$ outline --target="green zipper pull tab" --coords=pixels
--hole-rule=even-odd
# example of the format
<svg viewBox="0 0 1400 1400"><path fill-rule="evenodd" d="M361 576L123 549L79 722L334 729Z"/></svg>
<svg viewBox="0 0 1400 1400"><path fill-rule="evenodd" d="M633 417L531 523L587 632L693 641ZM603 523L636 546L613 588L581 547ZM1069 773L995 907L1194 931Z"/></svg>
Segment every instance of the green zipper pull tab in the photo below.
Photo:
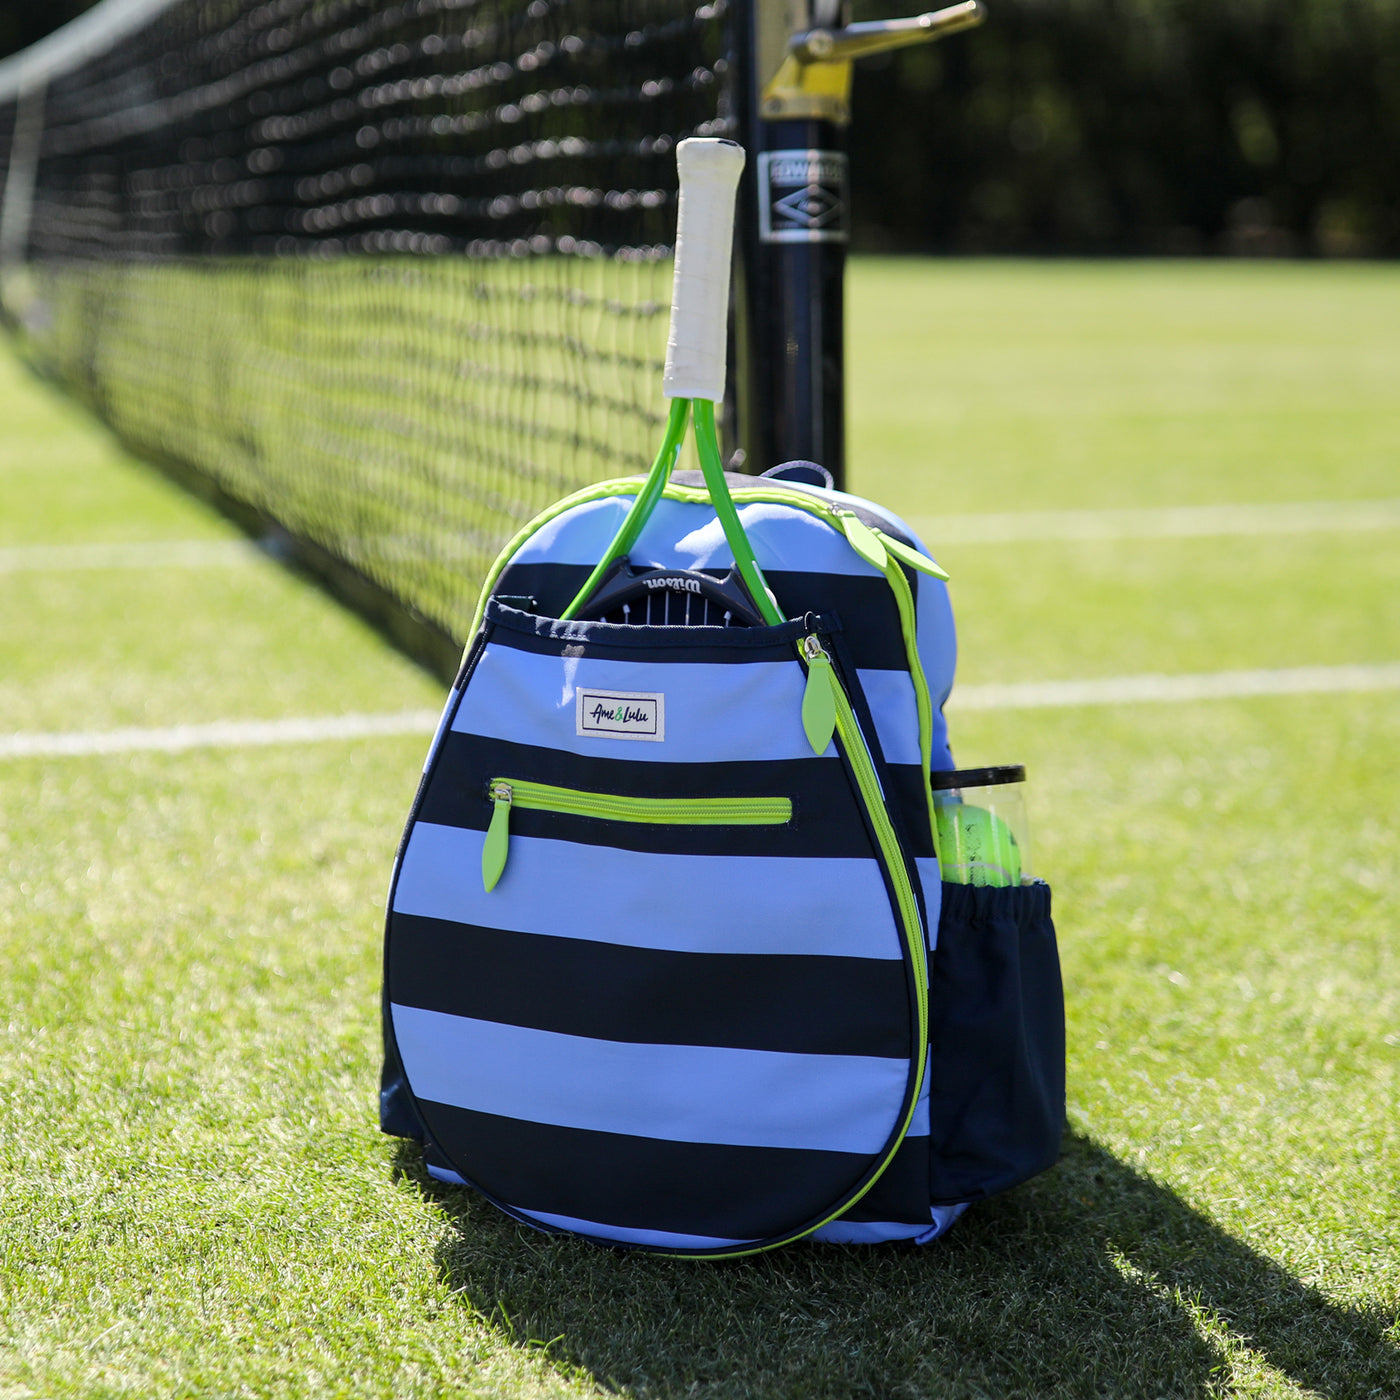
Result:
<svg viewBox="0 0 1400 1400"><path fill-rule="evenodd" d="M805 733L814 752L819 755L824 753L831 741L837 722L836 701L834 693L835 680L830 659L815 634L803 638L802 649L808 668L802 707L802 718Z"/></svg>
<svg viewBox="0 0 1400 1400"><path fill-rule="evenodd" d="M843 512L840 516L841 524L848 541L859 556L878 570L883 572L888 561L885 546L873 530L853 514Z"/></svg>
<svg viewBox="0 0 1400 1400"><path fill-rule="evenodd" d="M906 565L935 578L945 581L949 580L949 575L931 559L900 541L877 531L878 536L885 549Z"/></svg>
<svg viewBox="0 0 1400 1400"><path fill-rule="evenodd" d="M505 867L508 852L509 836L509 816L513 795L512 787L507 783L499 780L491 784L489 794L494 806L482 853L482 874L484 889L489 892L495 887Z"/></svg>

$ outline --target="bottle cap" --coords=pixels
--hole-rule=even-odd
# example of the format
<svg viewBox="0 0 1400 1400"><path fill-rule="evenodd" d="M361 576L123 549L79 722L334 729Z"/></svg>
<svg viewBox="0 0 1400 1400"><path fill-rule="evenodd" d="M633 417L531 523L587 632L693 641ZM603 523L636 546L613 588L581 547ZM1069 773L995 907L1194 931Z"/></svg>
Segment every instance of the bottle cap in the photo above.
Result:
<svg viewBox="0 0 1400 1400"><path fill-rule="evenodd" d="M934 791L993 786L1022 782L1026 781L1026 771L1024 765L1002 765L975 769L934 772L930 775L930 785Z"/></svg>

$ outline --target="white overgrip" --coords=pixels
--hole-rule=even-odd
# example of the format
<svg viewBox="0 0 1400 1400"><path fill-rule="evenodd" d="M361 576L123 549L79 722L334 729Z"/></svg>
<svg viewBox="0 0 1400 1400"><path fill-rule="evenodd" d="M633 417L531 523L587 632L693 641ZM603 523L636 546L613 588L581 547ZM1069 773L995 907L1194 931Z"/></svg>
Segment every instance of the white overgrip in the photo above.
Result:
<svg viewBox="0 0 1400 1400"><path fill-rule="evenodd" d="M663 383L665 397L722 400L725 386L728 309L735 199L738 181L745 162L745 152L739 144L718 138L689 138L677 146L680 187L671 319Z"/></svg>

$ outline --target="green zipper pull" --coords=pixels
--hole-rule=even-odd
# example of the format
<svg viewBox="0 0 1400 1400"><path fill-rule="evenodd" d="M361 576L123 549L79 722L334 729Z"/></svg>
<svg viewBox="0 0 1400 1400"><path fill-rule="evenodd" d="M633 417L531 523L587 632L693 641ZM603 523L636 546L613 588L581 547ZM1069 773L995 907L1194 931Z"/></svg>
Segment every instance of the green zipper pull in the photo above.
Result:
<svg viewBox="0 0 1400 1400"><path fill-rule="evenodd" d="M886 550L894 555L899 560L914 569L944 581L949 580L949 575L932 560L906 544L877 530L875 533Z"/></svg>
<svg viewBox="0 0 1400 1400"><path fill-rule="evenodd" d="M886 567L887 557L885 545L872 529L853 514L844 512L839 516L841 525L848 541L859 556L882 573Z"/></svg>
<svg viewBox="0 0 1400 1400"><path fill-rule="evenodd" d="M511 785L499 780L492 783L489 794L494 806L482 853L482 874L484 889L489 892L495 887L505 867L508 852L509 836L509 816L513 795Z"/></svg>
<svg viewBox="0 0 1400 1400"><path fill-rule="evenodd" d="M836 725L837 714L834 690L835 681L830 658L815 635L807 635L802 642L803 653L808 669L802 707L802 717L804 730L814 752L819 755L824 753L831 741Z"/></svg>

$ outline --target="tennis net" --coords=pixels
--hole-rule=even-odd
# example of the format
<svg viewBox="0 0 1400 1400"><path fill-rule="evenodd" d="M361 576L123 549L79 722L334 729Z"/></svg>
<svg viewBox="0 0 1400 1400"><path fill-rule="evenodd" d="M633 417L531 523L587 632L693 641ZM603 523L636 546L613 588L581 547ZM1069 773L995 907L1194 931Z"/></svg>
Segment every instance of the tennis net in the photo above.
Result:
<svg viewBox="0 0 1400 1400"><path fill-rule="evenodd" d="M659 389L669 295L678 140L729 131L727 0L404 0L109 0L39 46L0 64L0 304L27 358L96 411L137 454L158 463L314 570L416 654L444 671L453 667L486 564L517 526L560 495L592 481L647 468L664 412Z"/></svg>

